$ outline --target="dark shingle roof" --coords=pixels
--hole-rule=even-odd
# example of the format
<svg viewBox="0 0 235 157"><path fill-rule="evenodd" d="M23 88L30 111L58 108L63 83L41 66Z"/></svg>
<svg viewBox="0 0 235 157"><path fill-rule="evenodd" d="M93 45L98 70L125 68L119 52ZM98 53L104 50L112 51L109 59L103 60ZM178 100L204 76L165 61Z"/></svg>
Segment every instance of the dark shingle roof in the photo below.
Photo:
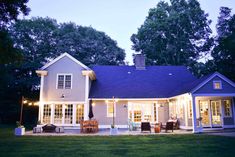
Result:
<svg viewBox="0 0 235 157"><path fill-rule="evenodd" d="M90 98L112 98L113 96L117 98L165 98L178 95L184 92L190 88L184 86L193 82L197 80L197 78L193 76L187 68L183 66L147 66L145 70L136 70L134 66L95 66L91 69L95 72L97 79L92 82L90 93ZM184 87L182 89L179 87Z"/></svg>

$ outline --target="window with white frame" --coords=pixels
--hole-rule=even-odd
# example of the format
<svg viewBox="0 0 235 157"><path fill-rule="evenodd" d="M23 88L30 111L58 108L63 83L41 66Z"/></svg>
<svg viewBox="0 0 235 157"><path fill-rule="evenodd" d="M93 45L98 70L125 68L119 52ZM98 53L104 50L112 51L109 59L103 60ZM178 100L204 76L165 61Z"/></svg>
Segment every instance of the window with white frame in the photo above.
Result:
<svg viewBox="0 0 235 157"><path fill-rule="evenodd" d="M227 117L232 117L232 111L231 104L231 100L224 100L224 116Z"/></svg>
<svg viewBox="0 0 235 157"><path fill-rule="evenodd" d="M217 81L213 81L213 88L216 89L222 89L222 82L219 80L215 80Z"/></svg>
<svg viewBox="0 0 235 157"><path fill-rule="evenodd" d="M107 117L113 117L113 114L115 117L116 113L115 111L116 107L115 103L111 102L107 102Z"/></svg>
<svg viewBox="0 0 235 157"><path fill-rule="evenodd" d="M51 122L50 123L51 115L51 105L47 104L45 104L43 110L43 123L46 124L50 124Z"/></svg>
<svg viewBox="0 0 235 157"><path fill-rule="evenodd" d="M70 74L58 74L57 77L57 89L72 89L72 75Z"/></svg>
<svg viewBox="0 0 235 157"><path fill-rule="evenodd" d="M192 118L192 103L193 102L189 101L188 105L189 113L188 111L189 115L188 114L189 118Z"/></svg>

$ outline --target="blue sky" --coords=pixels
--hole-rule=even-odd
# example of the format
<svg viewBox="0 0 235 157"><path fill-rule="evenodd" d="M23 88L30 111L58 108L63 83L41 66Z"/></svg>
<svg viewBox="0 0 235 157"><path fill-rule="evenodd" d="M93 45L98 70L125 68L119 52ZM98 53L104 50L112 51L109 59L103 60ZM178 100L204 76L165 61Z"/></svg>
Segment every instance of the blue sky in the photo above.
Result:
<svg viewBox="0 0 235 157"><path fill-rule="evenodd" d="M30 0L28 4L31 9L29 17L36 17L34 16L46 17L47 16L55 19L59 22L74 22L79 25L86 26L91 26L97 30L105 32L108 35L113 39L117 41L119 47L125 49L126 55L126 60L132 65L132 55L134 52L131 48L132 43L130 40L131 35L137 32L138 29L144 21L149 9L155 7L160 0ZM215 30L215 26L219 12L219 6L226 6L231 8L235 8L235 0L199 0L202 8L205 12L209 13L209 17L213 22L211 27L214 32Z"/></svg>

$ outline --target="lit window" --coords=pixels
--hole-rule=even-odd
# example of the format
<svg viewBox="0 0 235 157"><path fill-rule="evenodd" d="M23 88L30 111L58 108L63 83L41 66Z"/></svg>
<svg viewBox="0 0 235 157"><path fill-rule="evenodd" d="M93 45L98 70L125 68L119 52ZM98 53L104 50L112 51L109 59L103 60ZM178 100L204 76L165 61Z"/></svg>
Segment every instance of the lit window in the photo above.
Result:
<svg viewBox="0 0 235 157"><path fill-rule="evenodd" d="M222 89L222 85L221 81L213 81L213 85L214 89Z"/></svg>
<svg viewBox="0 0 235 157"><path fill-rule="evenodd" d="M115 104L114 106L113 102L108 102L107 105L107 117L113 117L113 114L115 117Z"/></svg>
<svg viewBox="0 0 235 157"><path fill-rule="evenodd" d="M57 89L71 89L72 87L72 75L70 74L71 75L64 74L60 74L58 75L57 76Z"/></svg>
<svg viewBox="0 0 235 157"><path fill-rule="evenodd" d="M50 124L51 114L51 105L47 104L45 104L43 110L43 123L46 124Z"/></svg>
<svg viewBox="0 0 235 157"><path fill-rule="evenodd" d="M79 104L75 107L77 107L76 112L76 124L79 124L81 120L84 120L84 105L83 104Z"/></svg>
<svg viewBox="0 0 235 157"><path fill-rule="evenodd" d="M192 104L190 100L189 103L189 118L192 118Z"/></svg>
<svg viewBox="0 0 235 157"><path fill-rule="evenodd" d="M229 100L224 100L224 113L225 117L232 117L231 105L231 101Z"/></svg>

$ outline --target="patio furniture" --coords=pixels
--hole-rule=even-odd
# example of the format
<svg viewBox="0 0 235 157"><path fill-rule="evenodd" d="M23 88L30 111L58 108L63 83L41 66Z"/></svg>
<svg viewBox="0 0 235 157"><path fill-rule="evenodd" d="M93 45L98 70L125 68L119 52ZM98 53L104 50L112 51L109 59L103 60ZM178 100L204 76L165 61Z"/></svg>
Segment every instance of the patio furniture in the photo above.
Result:
<svg viewBox="0 0 235 157"><path fill-rule="evenodd" d="M83 131L81 132L87 133L91 133L98 132L98 121L96 120L85 120L87 121L83 121L82 128L83 126Z"/></svg>
<svg viewBox="0 0 235 157"><path fill-rule="evenodd" d="M48 124L42 127L44 133L45 132L55 132L56 126L52 124Z"/></svg>
<svg viewBox="0 0 235 157"><path fill-rule="evenodd" d="M42 131L42 127L34 127L33 129L33 133L41 133Z"/></svg>
<svg viewBox="0 0 235 157"><path fill-rule="evenodd" d="M173 133L174 126L174 122L168 122L170 121L166 122L166 125L162 125L161 123L161 128L165 129L165 132L169 131L167 130L172 130Z"/></svg>
<svg viewBox="0 0 235 157"><path fill-rule="evenodd" d="M174 131L175 130L179 129L179 120L176 118L172 118L174 119L169 119L168 122L173 122Z"/></svg>
<svg viewBox="0 0 235 157"><path fill-rule="evenodd" d="M150 131L151 134L151 127L150 122L141 122L141 132L146 131Z"/></svg>
<svg viewBox="0 0 235 157"><path fill-rule="evenodd" d="M80 125L80 133L83 133L84 132L83 123L85 121L81 120L79 121Z"/></svg>
<svg viewBox="0 0 235 157"><path fill-rule="evenodd" d="M57 132L55 133L64 133L64 128L60 126L61 127L56 127L55 131Z"/></svg>

